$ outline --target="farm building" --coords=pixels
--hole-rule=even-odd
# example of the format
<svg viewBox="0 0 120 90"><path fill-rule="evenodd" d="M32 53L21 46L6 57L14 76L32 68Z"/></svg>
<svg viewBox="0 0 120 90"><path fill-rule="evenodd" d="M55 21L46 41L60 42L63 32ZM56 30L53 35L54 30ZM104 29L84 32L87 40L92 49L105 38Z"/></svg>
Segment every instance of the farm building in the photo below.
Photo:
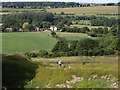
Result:
<svg viewBox="0 0 120 90"><path fill-rule="evenodd" d="M18 32L23 32L24 30L20 28L19 27Z"/></svg>
<svg viewBox="0 0 120 90"><path fill-rule="evenodd" d="M6 27L5 32L12 32L14 30L11 28L7 28Z"/></svg>
<svg viewBox="0 0 120 90"><path fill-rule="evenodd" d="M50 30L54 32L58 31L57 30L57 27L55 26L50 26Z"/></svg>

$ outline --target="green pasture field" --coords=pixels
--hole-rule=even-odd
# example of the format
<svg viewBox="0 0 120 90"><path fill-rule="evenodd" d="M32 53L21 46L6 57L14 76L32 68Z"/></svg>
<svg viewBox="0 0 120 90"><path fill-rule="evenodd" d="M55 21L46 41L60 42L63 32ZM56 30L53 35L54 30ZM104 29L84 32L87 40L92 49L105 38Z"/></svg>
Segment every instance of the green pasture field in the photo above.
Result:
<svg viewBox="0 0 120 90"><path fill-rule="evenodd" d="M64 12L66 14L70 14L81 15L85 14L83 15L91 15L104 14L117 14L118 12L118 6L95 6L91 7L81 7L67 8L55 8L47 9L48 12L51 12L59 14L62 12Z"/></svg>
<svg viewBox="0 0 120 90"><path fill-rule="evenodd" d="M9 8L3 8L2 11L5 12L18 12L31 11L40 11L44 9L17 9L11 8L13 9Z"/></svg>
<svg viewBox="0 0 120 90"><path fill-rule="evenodd" d="M65 38L67 40L78 40L86 38L91 38L93 37L88 36L87 34L79 33L72 33L62 32L58 32L57 35L58 35ZM93 38L93 39L94 39L95 38Z"/></svg>
<svg viewBox="0 0 120 90"><path fill-rule="evenodd" d="M34 78L29 82L27 84L25 87L28 88L114 88L112 85L115 83L119 83L117 82L118 78L118 62L117 64L118 57L116 56L103 56L91 57L81 56L79 57L62 57L49 59L41 58L32 58L32 62L39 64L39 68L36 70L36 74ZM99 61L99 63L88 63L84 64L76 61L81 61L86 60L84 59L89 60ZM60 69L58 66L56 62L60 61L58 60L62 60L62 62L73 62L72 63L68 64L65 63ZM76 81L77 80L74 80L78 78L82 79L80 81ZM55 62L56 63L51 63L51 62ZM75 77L73 80L73 76ZM76 62L78 63L73 63L74 62ZM111 62L112 61L114 62Z"/></svg>
<svg viewBox="0 0 120 90"><path fill-rule="evenodd" d="M12 32L10 33L4 33L0 34L2 35L2 52L4 53L8 53L23 52L32 51L47 50L49 51L50 50L53 48L57 41L57 40L50 35L50 32ZM61 32L57 32L57 36L58 35L65 38L65 39L70 40L77 40L85 38L91 38L91 37L85 34L77 33L71 33Z"/></svg>
<svg viewBox="0 0 120 90"><path fill-rule="evenodd" d="M14 32L10 33L3 33L2 36L2 52L5 53L9 53L22 52L33 51L38 50L36 51L43 50L51 50L54 46L56 44L57 40L50 35L49 33L41 32L19 32L13 33Z"/></svg>

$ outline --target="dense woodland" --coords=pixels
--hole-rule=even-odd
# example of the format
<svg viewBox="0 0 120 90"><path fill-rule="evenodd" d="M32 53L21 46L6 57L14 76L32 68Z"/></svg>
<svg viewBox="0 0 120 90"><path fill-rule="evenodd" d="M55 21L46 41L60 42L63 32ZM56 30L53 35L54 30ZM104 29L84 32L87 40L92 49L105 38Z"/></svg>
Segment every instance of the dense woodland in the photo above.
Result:
<svg viewBox="0 0 120 90"><path fill-rule="evenodd" d="M83 3L69 2L3 2L2 5L3 8L58 8L73 7L80 7L91 6L95 6L99 5L104 6L110 6L117 5L117 3L112 3L98 4L90 3L92 4L87 3Z"/></svg>
<svg viewBox="0 0 120 90"><path fill-rule="evenodd" d="M13 14L3 16L3 24L2 28L4 29L2 29L4 32L5 28L12 28L14 32L15 30L16 32L19 28L23 28L24 31L31 31L36 29L34 28L38 26L41 27L46 27L46 28L50 26L50 24L52 24L54 17L52 13L46 12L40 12L36 13L30 12L26 12L28 13Z"/></svg>

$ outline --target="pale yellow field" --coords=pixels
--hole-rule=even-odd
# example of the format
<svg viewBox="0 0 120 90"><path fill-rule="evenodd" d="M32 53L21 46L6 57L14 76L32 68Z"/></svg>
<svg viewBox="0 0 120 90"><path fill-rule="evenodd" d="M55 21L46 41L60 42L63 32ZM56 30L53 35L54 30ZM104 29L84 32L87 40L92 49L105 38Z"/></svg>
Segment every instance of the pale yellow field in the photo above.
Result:
<svg viewBox="0 0 120 90"><path fill-rule="evenodd" d="M95 6L93 7L82 7L68 8L56 8L52 9L54 8L50 9L47 9L48 12L59 13L64 12L66 14L72 14L81 15L85 14L90 15L103 14L113 14L118 13L118 7L116 6Z"/></svg>
<svg viewBox="0 0 120 90"><path fill-rule="evenodd" d="M89 29L101 27L102 28L104 28L104 26L96 26L86 25L82 25L74 24L69 27L76 27L80 28L84 27L88 27ZM110 27L106 27L109 29L110 29Z"/></svg>

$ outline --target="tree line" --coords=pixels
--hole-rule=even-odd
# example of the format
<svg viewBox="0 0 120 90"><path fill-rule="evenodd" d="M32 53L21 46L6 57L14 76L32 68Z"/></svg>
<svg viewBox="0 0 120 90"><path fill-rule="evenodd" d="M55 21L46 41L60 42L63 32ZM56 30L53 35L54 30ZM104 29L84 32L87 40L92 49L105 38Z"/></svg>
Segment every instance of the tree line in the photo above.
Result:
<svg viewBox="0 0 120 90"><path fill-rule="evenodd" d="M66 32L77 33L85 33L92 37L100 37L105 35L109 33L110 34L114 36L117 36L118 34L118 26L112 26L109 30L107 27L103 27L93 28L89 29L87 26L85 27L80 28L76 27L71 27L73 28L68 27L64 27L62 28L62 32Z"/></svg>
<svg viewBox="0 0 120 90"><path fill-rule="evenodd" d="M64 14L64 12L61 12L61 15L67 15L65 16L64 17L65 21L66 19L72 21L76 21L85 20L89 20L90 21L90 25L93 26L107 26L111 27L113 25L118 25L118 22L120 19L112 18L102 17L93 15L89 16L84 16L86 15L82 16L68 15ZM62 17L60 15L57 16ZM77 21L76 23L78 23ZM71 24L72 24L72 23L71 22Z"/></svg>
<svg viewBox="0 0 120 90"><path fill-rule="evenodd" d="M86 7L91 6L95 6L99 5L104 6L114 6L119 4L115 3L108 3L102 4L88 3L84 3L70 2L3 2L2 5L3 8L58 8L73 7L84 7L88 6Z"/></svg>

